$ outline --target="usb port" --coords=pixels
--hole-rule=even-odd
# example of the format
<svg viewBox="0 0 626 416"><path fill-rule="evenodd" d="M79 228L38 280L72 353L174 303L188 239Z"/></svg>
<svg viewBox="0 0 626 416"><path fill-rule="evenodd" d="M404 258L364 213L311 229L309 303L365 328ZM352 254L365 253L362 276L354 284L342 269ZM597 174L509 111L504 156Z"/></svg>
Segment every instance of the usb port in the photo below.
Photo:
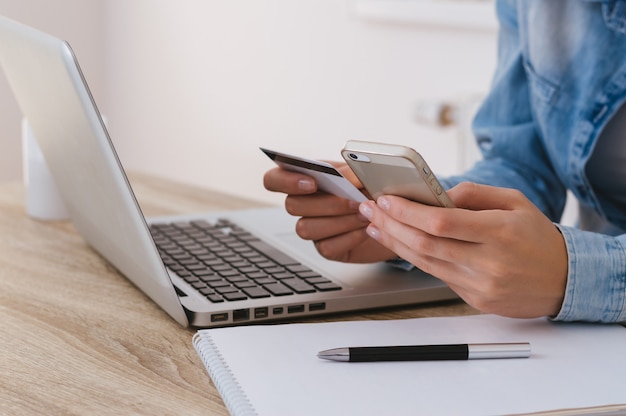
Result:
<svg viewBox="0 0 626 416"><path fill-rule="evenodd" d="M291 305L293 306L288 306L288 310L286 311L290 314L295 313L301 313L305 311L305 306L303 305Z"/></svg>
<svg viewBox="0 0 626 416"><path fill-rule="evenodd" d="M282 307L274 307L272 310L273 315L279 315L284 313L284 308Z"/></svg>
<svg viewBox="0 0 626 416"><path fill-rule="evenodd" d="M237 310L233 310L233 320L234 322L248 320L250 319L249 309L241 309Z"/></svg>
<svg viewBox="0 0 626 416"><path fill-rule="evenodd" d="M255 319L259 319L268 317L268 309L267 307L263 307L261 308L256 308L254 311L254 317Z"/></svg>
<svg viewBox="0 0 626 416"><path fill-rule="evenodd" d="M323 301L322 303L318 303L310 304L309 307L309 311L321 311L326 309L326 305Z"/></svg>
<svg viewBox="0 0 626 416"><path fill-rule="evenodd" d="M211 317L211 322L220 322L227 321L228 319L228 313L219 313L215 314L212 314Z"/></svg>

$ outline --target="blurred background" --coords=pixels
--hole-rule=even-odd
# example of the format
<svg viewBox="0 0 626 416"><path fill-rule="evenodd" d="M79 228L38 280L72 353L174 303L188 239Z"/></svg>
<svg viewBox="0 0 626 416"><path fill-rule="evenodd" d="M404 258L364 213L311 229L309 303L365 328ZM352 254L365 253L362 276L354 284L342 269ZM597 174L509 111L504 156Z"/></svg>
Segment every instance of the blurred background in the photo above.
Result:
<svg viewBox="0 0 626 416"><path fill-rule="evenodd" d="M261 146L314 159L340 160L339 152L347 139L373 140L409 145L419 151L438 174L445 175L465 169L477 156L468 125L477 104L488 89L496 60L496 21L492 0L55 0L0 0L0 14L66 39L75 50L100 111L106 116L110 134L126 170L147 173L266 202L282 203L282 196L267 192L262 185L262 174L274 165L257 148ZM21 181L21 115L3 76L0 80L0 181Z"/></svg>

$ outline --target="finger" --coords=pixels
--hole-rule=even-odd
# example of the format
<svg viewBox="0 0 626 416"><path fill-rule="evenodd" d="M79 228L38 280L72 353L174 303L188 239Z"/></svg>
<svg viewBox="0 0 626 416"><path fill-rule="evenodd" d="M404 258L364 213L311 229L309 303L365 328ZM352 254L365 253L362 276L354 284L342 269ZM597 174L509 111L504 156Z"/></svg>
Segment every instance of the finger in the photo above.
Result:
<svg viewBox="0 0 626 416"><path fill-rule="evenodd" d="M356 214L349 215L324 217L304 217L299 219L296 224L296 231L299 236L306 240L319 240L357 230L363 231L369 222L361 216Z"/></svg>
<svg viewBox="0 0 626 416"><path fill-rule="evenodd" d="M316 248L321 255L326 258L332 260L353 263L369 263L388 260L397 257L395 253L369 237L365 232L363 228L326 239L315 241Z"/></svg>
<svg viewBox="0 0 626 416"><path fill-rule="evenodd" d="M433 255L421 252L412 247L396 242L394 251L401 257L417 267L421 270L438 278L445 283L462 298L470 304L475 305L477 301L474 299L480 299L487 291L485 284L491 282L483 277L482 273L478 272L475 264L480 255L470 254L459 260L458 256L454 255L441 257L437 254ZM454 240L442 239L438 239L440 243L432 246L440 248L445 243L455 244L460 244ZM457 253L462 252L462 250L448 250L449 253ZM469 250L474 251L481 248L476 246Z"/></svg>
<svg viewBox="0 0 626 416"><path fill-rule="evenodd" d="M390 234L381 233L374 238L386 247L390 249L402 258L427 273L439 278L447 284L456 284L462 286L472 283L467 281L467 268L456 262L447 260L415 248ZM377 233L372 233L373 226L369 226L367 230L368 235L372 236Z"/></svg>
<svg viewBox="0 0 626 416"><path fill-rule="evenodd" d="M264 187L269 190L275 192L280 192L288 194L295 194L299 195L315 193L317 190L317 185L315 179L310 176L276 167L276 168L271 169L264 174L263 181Z"/></svg>
<svg viewBox="0 0 626 416"><path fill-rule="evenodd" d="M433 236L425 232L389 218L384 221L384 228L380 228L372 223L367 230L368 234L399 255L406 260L421 268L427 267L429 273L436 273L432 268L432 262L440 261L460 267L464 267L472 270L478 268L483 258L483 244L442 237Z"/></svg>
<svg viewBox="0 0 626 416"><path fill-rule="evenodd" d="M339 197L323 192L319 192L311 195L288 195L285 201L285 207L288 213L295 216L309 217L340 216L358 213L358 202Z"/></svg>
<svg viewBox="0 0 626 416"><path fill-rule="evenodd" d="M509 210L513 210L517 208L521 200L525 199L522 193L517 190L473 183L465 182L454 187L448 191L449 196L457 207L473 210L491 210L496 209Z"/></svg>
<svg viewBox="0 0 626 416"><path fill-rule="evenodd" d="M422 231L434 236L455 239L470 242L482 242L485 235L495 227L494 221L498 211L472 211L467 209L434 207L410 201L404 198L387 195L378 198L377 206L389 217L401 223ZM369 220L383 230L388 227L386 223L389 219L382 215L380 211L373 209ZM368 201L362 204L365 211L368 204L373 205ZM367 218L367 212L361 211Z"/></svg>

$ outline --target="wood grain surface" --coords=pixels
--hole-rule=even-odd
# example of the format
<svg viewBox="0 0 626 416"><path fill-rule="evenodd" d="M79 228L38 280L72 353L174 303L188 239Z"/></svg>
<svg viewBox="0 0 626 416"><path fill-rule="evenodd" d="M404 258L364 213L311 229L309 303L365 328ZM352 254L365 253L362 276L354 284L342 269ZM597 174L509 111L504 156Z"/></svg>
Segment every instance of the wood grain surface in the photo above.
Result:
<svg viewBox="0 0 626 416"><path fill-rule="evenodd" d="M191 343L193 330L182 327L161 310L83 242L69 222L49 222L33 220L26 215L24 204L24 187L19 183L0 184L0 320L2 327L0 338L0 414L15 415L103 415L107 414L192 415L224 415L229 414ZM260 203L145 175L131 175L131 182L145 215L152 216L247 208L261 205ZM459 300L428 305L326 317L322 320L388 319L473 314L477 312Z"/></svg>

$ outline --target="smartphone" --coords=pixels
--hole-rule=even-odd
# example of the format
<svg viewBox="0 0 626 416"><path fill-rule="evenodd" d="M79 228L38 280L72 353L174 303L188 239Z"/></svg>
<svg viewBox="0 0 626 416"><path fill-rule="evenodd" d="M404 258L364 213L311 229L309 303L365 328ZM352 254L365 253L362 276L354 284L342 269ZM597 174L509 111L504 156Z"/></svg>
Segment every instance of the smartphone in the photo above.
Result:
<svg viewBox="0 0 626 416"><path fill-rule="evenodd" d="M267 149L262 147L259 149L263 152L279 166L284 169L305 174L311 176L316 180L319 190L344 198L360 202L365 202L368 198L346 178L330 164L325 162L312 160Z"/></svg>
<svg viewBox="0 0 626 416"><path fill-rule="evenodd" d="M342 156L374 200L384 194L401 196L414 201L429 205L445 207L454 207L454 205L428 165L418 152L411 148L404 146L373 142L350 140L345 145L341 152Z"/></svg>

